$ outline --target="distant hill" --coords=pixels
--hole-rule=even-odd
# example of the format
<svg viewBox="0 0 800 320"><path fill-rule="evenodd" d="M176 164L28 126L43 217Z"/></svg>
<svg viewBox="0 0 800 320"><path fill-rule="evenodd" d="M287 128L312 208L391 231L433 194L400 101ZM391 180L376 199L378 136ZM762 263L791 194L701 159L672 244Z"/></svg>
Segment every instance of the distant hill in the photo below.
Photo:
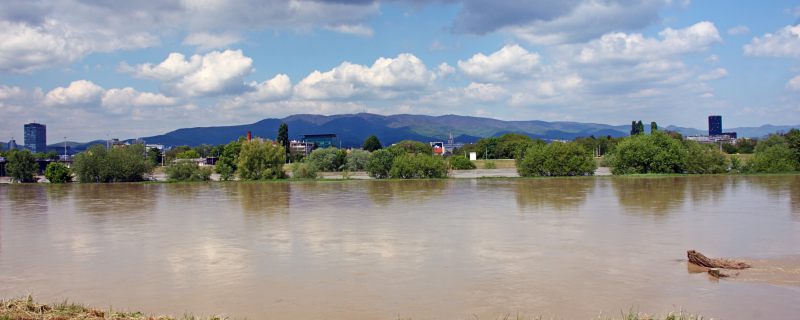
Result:
<svg viewBox="0 0 800 320"><path fill-rule="evenodd" d="M227 126L186 128L176 130L160 135L142 138L148 143L175 146L179 145L224 144L246 135L249 130L254 136L274 139L280 122L286 122L289 127L290 139L299 139L304 134L334 133L341 141L342 147L356 147L361 145L367 136L374 134L386 145L408 139L422 141L446 141L451 132L455 138L456 142L471 143L481 138L501 135L507 133L518 133L547 140L559 139L570 140L578 137L593 136L610 136L614 137L627 136L630 130L630 124L617 125L571 122L551 122L534 120L526 121L506 121L488 118L452 115L434 116L401 114L388 116L364 113L326 116L322 115L300 114L280 119L266 119L250 124ZM779 126L765 125L760 127L731 128L724 131L737 131L740 137L760 137L778 131L787 131L791 128L800 126ZM706 134L707 130L670 126L665 129L681 132L685 135L697 135ZM94 143L105 143L99 140L91 143L72 146L74 150L79 151Z"/></svg>

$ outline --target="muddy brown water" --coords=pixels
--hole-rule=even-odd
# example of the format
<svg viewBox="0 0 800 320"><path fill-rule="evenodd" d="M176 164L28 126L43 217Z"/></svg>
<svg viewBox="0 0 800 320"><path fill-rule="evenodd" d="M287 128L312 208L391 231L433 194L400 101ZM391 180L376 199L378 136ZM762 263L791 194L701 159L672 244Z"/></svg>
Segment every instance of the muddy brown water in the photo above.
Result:
<svg viewBox="0 0 800 320"><path fill-rule="evenodd" d="M588 320L601 314L615 317L630 309L658 314L681 309L721 319L761 318L796 319L800 309L800 176L728 177L696 177L539 179L456 179L437 181L369 181L179 184L51 185L0 185L0 298L31 294L44 302L68 299L96 306L163 314L225 314L238 318L413 319L488 319L518 314ZM716 280L687 268L685 250L694 248L712 257L742 258L768 263L732 280Z"/></svg>

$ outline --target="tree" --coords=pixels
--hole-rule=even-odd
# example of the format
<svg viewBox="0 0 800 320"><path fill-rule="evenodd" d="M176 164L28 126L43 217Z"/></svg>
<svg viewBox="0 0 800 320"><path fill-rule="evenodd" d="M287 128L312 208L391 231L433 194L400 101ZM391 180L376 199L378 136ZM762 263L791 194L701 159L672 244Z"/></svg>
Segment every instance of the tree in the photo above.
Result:
<svg viewBox="0 0 800 320"><path fill-rule="evenodd" d="M285 178L285 174L283 170L283 166L285 162L285 152L283 148L269 140L255 139L242 142L241 149L237 163L239 175L242 180L257 180L280 179Z"/></svg>
<svg viewBox="0 0 800 320"><path fill-rule="evenodd" d="M751 173L776 173L793 171L800 169L800 163L795 159L795 155L788 142L785 137L777 134L773 134L764 139L759 141L755 149L754 155L744 166L743 171Z"/></svg>
<svg viewBox="0 0 800 320"><path fill-rule="evenodd" d="M157 148L154 147L149 149L148 148L146 156L151 165L156 166L160 164L161 164L161 157L162 159L161 151Z"/></svg>
<svg viewBox="0 0 800 320"><path fill-rule="evenodd" d="M792 152L793 153L795 162L800 163L800 130L794 128L785 133L784 135L787 145Z"/></svg>
<svg viewBox="0 0 800 320"><path fill-rule="evenodd" d="M290 144L288 130L288 126L286 123L282 122L279 127L277 135L276 140L281 146L283 146L285 154L290 154Z"/></svg>
<svg viewBox="0 0 800 320"><path fill-rule="evenodd" d="M345 162L345 166L346 170L351 171L364 171L370 156L370 152L356 149L349 152L346 156Z"/></svg>
<svg viewBox="0 0 800 320"><path fill-rule="evenodd" d="M58 162L52 162L47 165L44 175L50 183L64 183L72 181L72 174L69 168L63 164Z"/></svg>
<svg viewBox="0 0 800 320"><path fill-rule="evenodd" d="M166 168L166 172L167 176L170 181L209 181L212 173L212 169L207 167L200 167L195 161L182 159L184 160L179 160L174 164L172 164Z"/></svg>
<svg viewBox="0 0 800 320"><path fill-rule="evenodd" d="M179 159L194 159L201 158L201 157L200 153L193 149L189 150L176 154L175 158Z"/></svg>
<svg viewBox="0 0 800 320"><path fill-rule="evenodd" d="M637 128L638 134L643 134L645 132L644 127L644 126L641 120L640 119L637 123Z"/></svg>
<svg viewBox="0 0 800 320"><path fill-rule="evenodd" d="M500 139L495 137L493 137L480 139L476 144L476 150L478 158L487 159L497 159L499 154L499 150Z"/></svg>
<svg viewBox="0 0 800 320"><path fill-rule="evenodd" d="M441 157L423 154L408 154L402 154L395 158L389 173L389 177L397 179L414 179L437 178L443 178L447 177L448 168L446 163Z"/></svg>
<svg viewBox="0 0 800 320"><path fill-rule="evenodd" d="M607 160L614 174L633 174L656 173L684 173L685 169L686 160L688 153L685 146L678 140L662 132L657 132L650 135L633 135L622 140L607 156Z"/></svg>
<svg viewBox="0 0 800 320"><path fill-rule="evenodd" d="M410 140L403 140L389 147L389 149L400 150L406 153L419 154L428 154L428 155L432 154L433 149L430 145L422 142Z"/></svg>
<svg viewBox="0 0 800 320"><path fill-rule="evenodd" d="M653 123L652 121L650 125L651 131L651 133L654 132L658 131L658 126L656 122L654 120Z"/></svg>
<svg viewBox="0 0 800 320"><path fill-rule="evenodd" d="M338 149L334 147L324 148L314 150L306 157L305 162L312 164L319 170L325 172L336 172L345 169L347 153L345 150Z"/></svg>
<svg viewBox="0 0 800 320"><path fill-rule="evenodd" d="M309 163L305 162L294 162L292 165L292 178L299 179L313 179L317 178L317 174L318 170L315 166Z"/></svg>
<svg viewBox="0 0 800 320"><path fill-rule="evenodd" d="M366 169L369 175L370 176L377 179L381 179L388 178L395 158L399 155L406 152L396 152L397 149L380 149L372 153L369 158L366 165Z"/></svg>
<svg viewBox="0 0 800 320"><path fill-rule="evenodd" d="M463 155L453 155L447 159L451 168L457 170L467 170L476 169L476 165L466 157Z"/></svg>
<svg viewBox="0 0 800 320"><path fill-rule="evenodd" d="M144 156L145 152L145 147L141 143L132 145L117 147L107 150L105 146L101 145L93 145L86 151L75 156L73 163L73 169L75 174L79 181L84 183L89 182L131 182L144 180L144 175L150 172L153 166L149 159Z"/></svg>
<svg viewBox="0 0 800 320"><path fill-rule="evenodd" d="M576 176L593 175L596 168L596 164L591 153L576 142L560 143L562 142L555 142L545 145L536 145L528 149L525 153L523 158L517 161L517 170L520 175L524 177L537 176Z"/></svg>
<svg viewBox="0 0 800 320"><path fill-rule="evenodd" d="M373 135L371 135L367 138L366 138L362 146L362 149L367 150L365 151L373 152L377 150L384 148L383 147L380 141L377 136Z"/></svg>
<svg viewBox="0 0 800 320"><path fill-rule="evenodd" d="M36 182L35 176L38 170L38 166L35 158L28 150L10 150L8 154L6 169L7 173L13 181L26 183L31 182Z"/></svg>
<svg viewBox="0 0 800 320"><path fill-rule="evenodd" d="M703 144L693 141L685 141L684 143L688 151L688 156L686 159L686 173L693 174L717 174L727 172L729 163L724 154L714 145Z"/></svg>
<svg viewBox="0 0 800 320"><path fill-rule="evenodd" d="M234 176L237 169L237 165L242 142L240 141L232 141L224 146L216 163L215 171L220 174L220 179L224 181L231 180Z"/></svg>

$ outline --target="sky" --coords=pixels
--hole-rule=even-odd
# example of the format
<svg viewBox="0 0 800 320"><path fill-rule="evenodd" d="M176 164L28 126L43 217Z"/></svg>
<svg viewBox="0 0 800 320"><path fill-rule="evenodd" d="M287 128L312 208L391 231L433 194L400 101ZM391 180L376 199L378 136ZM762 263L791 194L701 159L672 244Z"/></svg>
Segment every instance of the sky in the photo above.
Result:
<svg viewBox="0 0 800 320"><path fill-rule="evenodd" d="M164 133L178 128L242 124L303 113L321 114L370 113L480 116L506 120L539 120L626 124L633 120L706 129L708 114L723 115L723 127L800 124L800 6L795 1L567 0L560 1L410 0L375 1L369 0L151 0L129 1L76 0L1 0L0 23L0 141L22 140L23 124L34 121L48 125L48 142L140 137Z"/></svg>

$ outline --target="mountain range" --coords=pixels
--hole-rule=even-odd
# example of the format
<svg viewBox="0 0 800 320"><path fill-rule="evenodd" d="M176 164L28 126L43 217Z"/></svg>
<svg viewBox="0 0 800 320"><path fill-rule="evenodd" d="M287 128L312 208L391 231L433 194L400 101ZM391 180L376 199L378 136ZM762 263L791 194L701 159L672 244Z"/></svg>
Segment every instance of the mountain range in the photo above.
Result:
<svg viewBox="0 0 800 320"><path fill-rule="evenodd" d="M488 118L452 115L436 116L402 114L398 115L381 115L365 113L323 116L325 115L300 114L289 116L282 119L272 118L263 120L250 124L226 126L183 128L159 135L141 138L149 144L161 144L167 146L211 144L225 144L251 132L256 137L274 139L281 122L288 124L290 140L300 140L303 134L315 134L332 133L337 135L343 147L359 147L367 136L375 134L385 146L406 139L422 141L446 141L451 133L457 143L472 143L481 138L497 136L507 133L521 133L533 138L570 140L577 137L596 136L608 136L617 137L629 135L630 124L618 125L572 122L551 122L534 120L526 121L506 121ZM727 128L723 131L737 131L740 137L761 137L779 131L786 131L800 126L782 126L765 125L758 127ZM708 132L704 130L672 126L665 126L667 130L677 131L684 135L701 135ZM75 151L85 149L88 145L104 141L97 140L84 144L76 143L70 146ZM63 143L50 146L63 148Z"/></svg>

